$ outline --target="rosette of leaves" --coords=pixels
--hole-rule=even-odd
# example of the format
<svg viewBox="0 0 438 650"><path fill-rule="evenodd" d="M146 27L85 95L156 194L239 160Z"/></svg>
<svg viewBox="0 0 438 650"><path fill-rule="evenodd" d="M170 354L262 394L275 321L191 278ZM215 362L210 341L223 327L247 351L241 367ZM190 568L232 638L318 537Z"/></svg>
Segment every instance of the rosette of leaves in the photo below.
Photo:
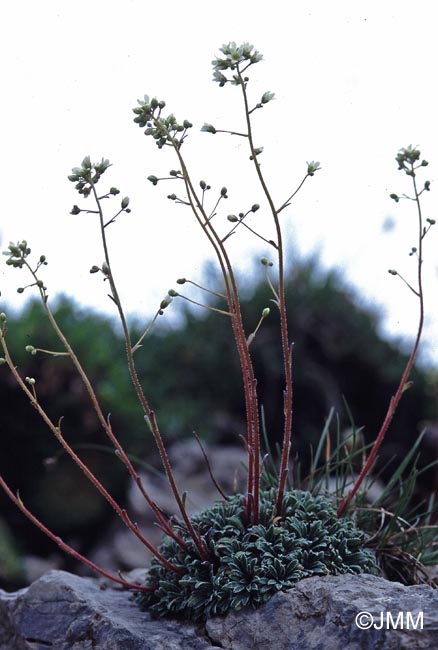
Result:
<svg viewBox="0 0 438 650"><path fill-rule="evenodd" d="M365 546L366 539L349 518L337 518L335 508L328 499L298 490L285 493L282 516L275 516L275 490L261 492L259 525L246 526L243 495L235 495L192 517L193 526L201 535L210 557L209 562L200 557L183 526L175 525L186 545L186 549L169 537L164 537L159 551L184 572L183 576L164 568L157 559L152 560L145 585L155 590L138 595L138 603L161 617L172 617L201 621L212 615L224 614L230 609L238 610L246 606L258 607L276 593L292 588L300 579L314 575L353 573L379 573L374 552Z"/></svg>

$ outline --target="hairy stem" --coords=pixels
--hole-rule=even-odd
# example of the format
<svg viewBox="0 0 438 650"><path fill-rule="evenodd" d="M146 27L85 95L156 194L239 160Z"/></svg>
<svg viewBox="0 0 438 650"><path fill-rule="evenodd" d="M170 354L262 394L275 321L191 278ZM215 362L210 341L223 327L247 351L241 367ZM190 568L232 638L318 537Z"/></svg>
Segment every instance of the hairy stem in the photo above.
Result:
<svg viewBox="0 0 438 650"><path fill-rule="evenodd" d="M104 218L101 203L93 183L91 183L93 194L98 208L101 232L101 236L104 252L105 261L109 270L107 275L110 285L113 299L117 307L124 335L129 372L139 400L151 429L173 494L190 536L202 557L207 558L208 554L199 535L195 532L176 484L174 476L156 419L155 414L145 396L137 374L132 348L132 344L128 326L111 270L111 266L106 236ZM164 520L166 532L169 527L162 514L153 510L161 524ZM149 504L149 497L142 491L145 497ZM130 462L123 451L126 462Z"/></svg>
<svg viewBox="0 0 438 650"><path fill-rule="evenodd" d="M291 444L293 397L292 374L292 356L289 344L286 308L284 278L284 256L282 232L276 208L264 178L257 158L256 149L254 144L246 84L237 65L238 75L242 91L247 125L248 139L252 158L258 178L269 205L274 222L277 239L276 243L278 259L278 305L280 313L281 342L282 346L285 381L285 387L283 395L284 426L282 451L279 474L279 484L276 505L276 513L281 513L283 498L286 484ZM260 440L258 439L254 448L255 462L257 469L255 479L259 485L260 469L259 465L260 453Z"/></svg>
<svg viewBox="0 0 438 650"><path fill-rule="evenodd" d="M343 499L338 509L338 516L342 516L351 500L355 495L371 469L388 428L395 413L411 373L422 335L424 320L424 297L422 275L423 251L423 220L420 200L416 182L413 163L412 166L412 177L418 217L418 264L417 273L418 291L413 291L419 297L419 321L416 338L410 355L395 395L391 398L385 418L371 450L370 454L359 475L352 489Z"/></svg>

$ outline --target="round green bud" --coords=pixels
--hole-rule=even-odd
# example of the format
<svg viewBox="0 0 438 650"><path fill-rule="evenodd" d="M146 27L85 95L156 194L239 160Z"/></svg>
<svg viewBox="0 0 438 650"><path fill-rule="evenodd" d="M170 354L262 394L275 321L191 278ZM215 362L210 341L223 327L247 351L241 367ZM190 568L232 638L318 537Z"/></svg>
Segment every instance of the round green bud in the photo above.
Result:
<svg viewBox="0 0 438 650"><path fill-rule="evenodd" d="M262 313L262 317L265 318L270 315L270 309L271 308L267 307L263 309Z"/></svg>
<svg viewBox="0 0 438 650"><path fill-rule="evenodd" d="M1 312L0 315L0 321L5 322L7 322L7 317L5 313L3 312Z"/></svg>
<svg viewBox="0 0 438 650"><path fill-rule="evenodd" d="M228 221L233 222L238 222L238 219L236 215L231 214L227 216Z"/></svg>
<svg viewBox="0 0 438 650"><path fill-rule="evenodd" d="M226 187L222 187L221 192L221 196L225 198L227 198L227 189Z"/></svg>
<svg viewBox="0 0 438 650"><path fill-rule="evenodd" d="M180 278L175 281L179 284L185 284L186 282L186 278Z"/></svg>
<svg viewBox="0 0 438 650"><path fill-rule="evenodd" d="M113 187L112 186L109 192L112 195L116 195L120 193L120 192L117 188Z"/></svg>
<svg viewBox="0 0 438 650"><path fill-rule="evenodd" d="M0 365L2 365L6 363L7 363L5 358L1 357L0 358Z"/></svg>
<svg viewBox="0 0 438 650"><path fill-rule="evenodd" d="M26 377L25 380L28 384L32 386L35 385L36 382L34 378L28 377Z"/></svg>
<svg viewBox="0 0 438 650"><path fill-rule="evenodd" d="M96 273L100 270L98 266L94 265L93 265L90 270L89 272L92 273Z"/></svg>
<svg viewBox="0 0 438 650"><path fill-rule="evenodd" d="M125 197L122 199L121 206L121 207L123 210L127 208L129 204L130 200L129 197Z"/></svg>
<svg viewBox="0 0 438 650"><path fill-rule="evenodd" d="M110 273L110 269L106 261L104 261L101 268L102 272L106 275L109 275Z"/></svg>
<svg viewBox="0 0 438 650"><path fill-rule="evenodd" d="M24 292L24 288L23 287L19 287L17 290L17 294L18 293L20 294Z"/></svg>
<svg viewBox="0 0 438 650"><path fill-rule="evenodd" d="M389 269L388 272L389 274L394 275L398 275L397 271L393 269Z"/></svg>
<svg viewBox="0 0 438 650"><path fill-rule="evenodd" d="M175 290L171 289L168 291L168 295L171 297L177 297L179 294Z"/></svg>
<svg viewBox="0 0 438 650"><path fill-rule="evenodd" d="M46 257L45 255L41 255L40 258L40 263L43 264L46 262Z"/></svg>
<svg viewBox="0 0 438 650"><path fill-rule="evenodd" d="M34 346L30 345L28 345L25 347L25 351L33 355L36 355L37 351Z"/></svg>
<svg viewBox="0 0 438 650"><path fill-rule="evenodd" d="M251 209L252 212L257 212L255 211L259 210L260 206L259 204L254 204Z"/></svg>
<svg viewBox="0 0 438 650"><path fill-rule="evenodd" d="M266 257L262 257L260 260L261 264L265 266L268 265L268 259Z"/></svg>

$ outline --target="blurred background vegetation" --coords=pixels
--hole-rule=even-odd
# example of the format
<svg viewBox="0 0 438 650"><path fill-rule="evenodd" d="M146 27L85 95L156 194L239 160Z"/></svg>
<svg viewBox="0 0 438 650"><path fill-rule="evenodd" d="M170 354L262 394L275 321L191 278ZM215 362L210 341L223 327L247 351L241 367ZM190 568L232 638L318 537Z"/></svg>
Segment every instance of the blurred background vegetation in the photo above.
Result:
<svg viewBox="0 0 438 650"><path fill-rule="evenodd" d="M288 275L287 294L290 339L294 342L294 396L293 451L306 467L311 445L315 448L331 406L337 411L336 427L347 431L351 426L362 427L366 443L374 439L408 357L398 342L384 340L379 333L379 316L373 309L363 306L337 272L322 273L314 259L301 260ZM232 345L230 325L226 318L211 312L190 309L181 301L178 306L182 315L178 326L167 324L163 316L136 354L139 375L168 445L195 432L210 444L239 443L239 435L246 432L239 362ZM25 504L61 537L73 541L83 554L92 548L111 519L113 513L73 463L66 457L18 388L6 367L0 369L0 471L13 489L18 489ZM8 313L8 343L21 375L35 377L39 399L56 423L62 415L64 435L117 499L123 502L128 478L100 428L83 385L68 360L38 353L35 357L25 352L26 345L58 351L62 350L38 302L29 302L21 314ZM83 364L123 445L130 454L159 467L154 444L131 385L125 361L124 342L115 321L60 297L54 311L59 322ZM242 311L248 334L255 328L263 308L271 305L271 314L264 322L251 347L270 444L281 442L283 380L278 317L265 281L247 288L242 301ZM417 368L413 376L413 386L405 394L380 453L378 466L385 467L383 476L388 477L425 426L430 432L423 441L424 464L436 459L437 383L430 370ZM27 580L23 559L27 554L44 557L53 553L54 547L0 492L0 587L17 588ZM426 498L435 486L432 472L423 474L417 498ZM142 333L145 323L133 322L133 342ZM207 282L211 288L217 280L211 274ZM66 558L63 567L68 569L70 560Z"/></svg>

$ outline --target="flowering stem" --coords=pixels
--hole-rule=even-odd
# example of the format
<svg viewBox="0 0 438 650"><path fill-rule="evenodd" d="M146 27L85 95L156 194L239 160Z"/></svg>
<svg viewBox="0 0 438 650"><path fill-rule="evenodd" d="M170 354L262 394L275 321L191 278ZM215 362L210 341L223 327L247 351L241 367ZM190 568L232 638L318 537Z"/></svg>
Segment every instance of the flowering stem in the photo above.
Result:
<svg viewBox="0 0 438 650"><path fill-rule="evenodd" d="M61 419L57 427L49 417L38 401L35 391L28 388L18 372L13 362L6 341L3 331L0 338L6 361L17 383L29 399L32 405L49 428L67 453L80 468L85 475L107 501L126 525L148 549L153 554L162 562L166 560L145 537L141 534L136 525L131 520L126 511L121 508L102 484L69 445L62 434L61 429ZM179 572L181 570L169 563L169 569ZM2 487L4 482L2 478Z"/></svg>
<svg viewBox="0 0 438 650"><path fill-rule="evenodd" d="M243 96L251 156L261 185L269 205L275 225L277 239L276 244L278 259L278 305L280 313L281 341L282 345L285 381L284 400L283 410L284 414L284 424L283 443L279 474L279 484L276 505L277 514L281 513L283 499L286 483L291 443L293 397L292 374L292 354L289 346L284 283L284 257L282 233L277 211L265 181L257 158L257 154L253 139L251 120L245 81L237 65L237 71ZM257 484L257 494L259 487L259 476L260 440L255 441L254 451L256 470L255 480Z"/></svg>
<svg viewBox="0 0 438 650"><path fill-rule="evenodd" d="M369 456L360 473L352 489L344 498L338 508L338 517L343 515L350 501L354 497L362 483L370 471L375 460L378 451L405 389L413 366L422 335L424 320L424 297L422 275L423 251L423 220L419 193L417 187L413 163L411 163L411 171L410 175L413 181L414 197L417 206L418 222L418 263L417 272L418 292L414 290L415 295L419 297L419 321L416 338L410 355L395 395L391 398L384 421L374 443Z"/></svg>
<svg viewBox="0 0 438 650"><path fill-rule="evenodd" d="M104 251L104 255L108 270L107 276L110 284L112 297L117 307L124 335L128 365L130 373L138 398L149 423L173 494L184 522L191 537L200 554L204 559L208 558L208 554L200 537L194 530L179 492L165 447L158 426L155 415L145 396L138 377L134 360L130 335L126 319L111 270L111 266L106 236L104 218L100 201L94 184L90 182L93 194L98 208L101 232L101 239ZM142 487L140 487L142 494L153 509L154 513L167 532L171 528L155 505ZM127 466L130 462L125 452L121 450L123 460Z"/></svg>
<svg viewBox="0 0 438 650"><path fill-rule="evenodd" d="M223 242L212 224L205 211L201 201L197 195L178 145L174 138L169 134L170 139L173 145L181 166L184 181L192 210L196 219L206 235L216 254L224 280L226 292L226 297L231 317L232 326L241 365L243 379L247 422L248 449L253 449L259 438L259 423L256 381L241 316L239 295L232 266ZM252 497L247 499L247 516L254 524L258 523L259 487L259 469L257 456L253 453L248 455L248 474L247 493Z"/></svg>
<svg viewBox="0 0 438 650"><path fill-rule="evenodd" d="M74 557L96 572L108 579L116 583L120 584L126 588L141 592L150 592L155 590L155 587L146 587L117 578L95 564L70 546L57 536L49 529L30 511L26 507L19 496L14 494L0 475L0 485L8 496L13 502L26 516L32 522L47 536L55 542L61 549Z"/></svg>

